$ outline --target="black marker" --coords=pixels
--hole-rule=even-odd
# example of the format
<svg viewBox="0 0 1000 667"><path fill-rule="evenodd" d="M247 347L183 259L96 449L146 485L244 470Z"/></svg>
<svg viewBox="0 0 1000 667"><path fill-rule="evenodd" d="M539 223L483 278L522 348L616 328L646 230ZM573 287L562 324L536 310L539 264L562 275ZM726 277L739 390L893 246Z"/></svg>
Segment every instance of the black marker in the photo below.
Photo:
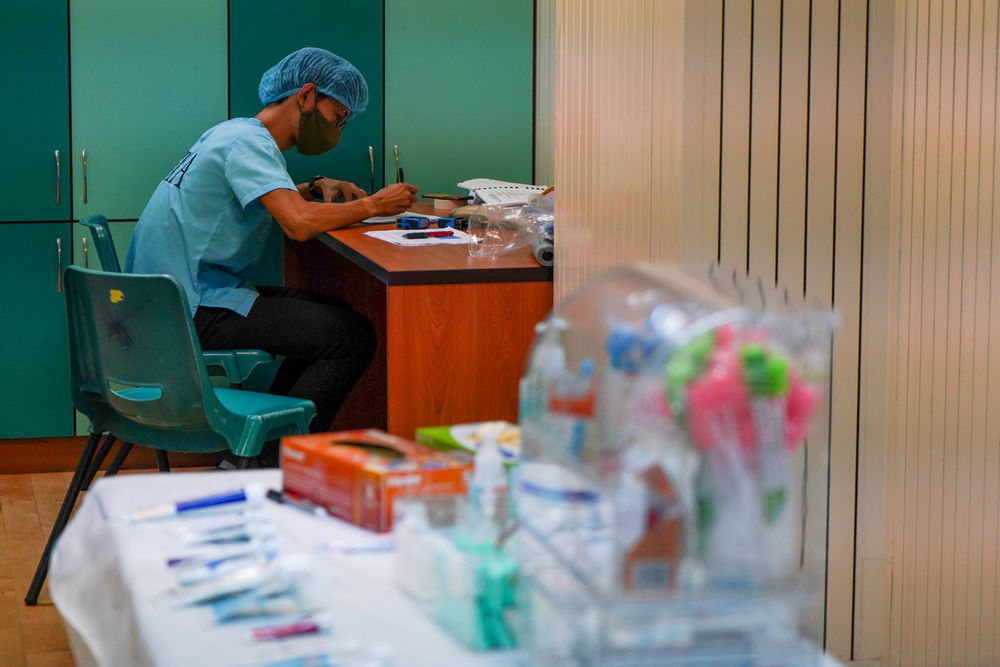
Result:
<svg viewBox="0 0 1000 667"><path fill-rule="evenodd" d="M445 238L454 236L454 232L450 230L441 230L441 231L413 232L402 234L402 238L407 239Z"/></svg>

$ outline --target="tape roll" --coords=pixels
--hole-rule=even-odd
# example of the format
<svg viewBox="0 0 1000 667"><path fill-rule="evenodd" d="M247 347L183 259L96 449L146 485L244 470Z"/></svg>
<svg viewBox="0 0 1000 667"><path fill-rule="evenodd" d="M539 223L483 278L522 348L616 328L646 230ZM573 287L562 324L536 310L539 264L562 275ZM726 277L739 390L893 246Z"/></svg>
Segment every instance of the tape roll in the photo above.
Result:
<svg viewBox="0 0 1000 667"><path fill-rule="evenodd" d="M543 235L532 242L532 252L537 262L543 266L553 266L554 260L554 247L552 239Z"/></svg>

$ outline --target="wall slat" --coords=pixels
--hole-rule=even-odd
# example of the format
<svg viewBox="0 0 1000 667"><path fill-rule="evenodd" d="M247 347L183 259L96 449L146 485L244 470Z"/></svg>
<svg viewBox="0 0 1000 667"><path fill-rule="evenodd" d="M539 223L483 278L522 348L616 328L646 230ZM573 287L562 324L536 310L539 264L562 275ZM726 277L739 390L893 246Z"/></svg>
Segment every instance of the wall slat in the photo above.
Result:
<svg viewBox="0 0 1000 667"><path fill-rule="evenodd" d="M776 261L778 210L779 153L781 88L782 0L755 0L752 4L752 18L753 32L751 62L750 138L749 147L749 223L748 234L749 258L748 269L750 273L773 281L776 277Z"/></svg>
<svg viewBox="0 0 1000 667"><path fill-rule="evenodd" d="M778 198L777 281L796 295L804 290L806 223L806 168L808 152L809 71L810 5L805 2L782 2L780 101Z"/></svg>
<svg viewBox="0 0 1000 667"><path fill-rule="evenodd" d="M830 417L832 425L830 451L830 533L839 537L829 541L828 569L830 581L852 581L855 563L854 506L856 494L858 382L861 326L861 259L863 224L865 105L866 77L867 3L863 0L842 0L840 10L835 177L835 212L832 260L833 305L841 315L841 325L834 339L832 364ZM853 587L843 589L830 587L827 598L828 618L838 620L827 625L827 645L849 653L852 645Z"/></svg>
<svg viewBox="0 0 1000 667"><path fill-rule="evenodd" d="M748 249L749 175L751 116L750 112L752 44L752 0L731 0L724 3L723 27L722 120L720 191L722 195L719 204L719 259L722 265L746 270Z"/></svg>
<svg viewBox="0 0 1000 667"><path fill-rule="evenodd" d="M1000 337L1000 313L995 305L1000 296L1000 261L996 261L1000 243L996 222L1000 217L1000 174L998 169L997 128L1000 123L1000 61L1000 19L997 3L983 0L982 36L980 121L977 129L980 147L976 271L975 357L976 361L973 382L974 440L983 443L981 468L983 476L983 497L980 521L971 528L982 535L981 558L969 553L979 577L969 581L978 591L978 643L983 664L996 664L1000 659L1000 637L997 601L1000 597L1000 526L995 508L1000 507L1000 432L996 404L1000 394L995 390L1000 367L995 341Z"/></svg>

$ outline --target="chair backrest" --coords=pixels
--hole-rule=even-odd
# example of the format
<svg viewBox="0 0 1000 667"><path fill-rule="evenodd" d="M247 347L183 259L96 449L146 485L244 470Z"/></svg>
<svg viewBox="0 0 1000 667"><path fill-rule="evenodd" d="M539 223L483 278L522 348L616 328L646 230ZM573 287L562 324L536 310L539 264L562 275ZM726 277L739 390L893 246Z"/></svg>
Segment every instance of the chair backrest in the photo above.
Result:
<svg viewBox="0 0 1000 667"><path fill-rule="evenodd" d="M91 229L91 235L103 269L109 272L121 272L121 268L110 231L110 227L106 217L102 215L93 215L79 221Z"/></svg>
<svg viewBox="0 0 1000 667"><path fill-rule="evenodd" d="M186 299L180 284L173 277L100 272L69 266L65 274L73 395L77 408L99 423L107 406L126 418L148 427L206 434L212 430L206 411L218 410L219 405L201 360L201 351L188 312Z"/></svg>

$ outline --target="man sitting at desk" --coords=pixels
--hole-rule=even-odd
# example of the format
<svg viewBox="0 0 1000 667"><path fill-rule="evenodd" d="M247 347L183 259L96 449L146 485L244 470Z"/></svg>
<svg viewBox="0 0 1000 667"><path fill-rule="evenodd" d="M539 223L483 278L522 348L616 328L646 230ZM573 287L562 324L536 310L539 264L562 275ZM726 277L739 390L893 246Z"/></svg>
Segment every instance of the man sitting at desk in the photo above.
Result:
<svg viewBox="0 0 1000 667"><path fill-rule="evenodd" d="M305 155L321 154L335 147L348 120L365 109L369 97L362 74L346 60L323 49L305 48L288 55L263 75L258 92L264 108L253 118L233 118L206 131L155 190L136 226L125 265L126 272L174 275L184 287L203 349L259 349L285 357L269 391L314 401L318 410L310 430L327 431L342 402L369 363L377 342L370 322L341 301L302 290L248 284L247 279L256 270L273 219L287 236L300 242L373 216L392 215L405 211L415 200L416 187L398 182L370 195L352 183L321 177L296 185L289 175L282 152L294 146ZM270 446L261 459L276 465L277 446Z"/></svg>

